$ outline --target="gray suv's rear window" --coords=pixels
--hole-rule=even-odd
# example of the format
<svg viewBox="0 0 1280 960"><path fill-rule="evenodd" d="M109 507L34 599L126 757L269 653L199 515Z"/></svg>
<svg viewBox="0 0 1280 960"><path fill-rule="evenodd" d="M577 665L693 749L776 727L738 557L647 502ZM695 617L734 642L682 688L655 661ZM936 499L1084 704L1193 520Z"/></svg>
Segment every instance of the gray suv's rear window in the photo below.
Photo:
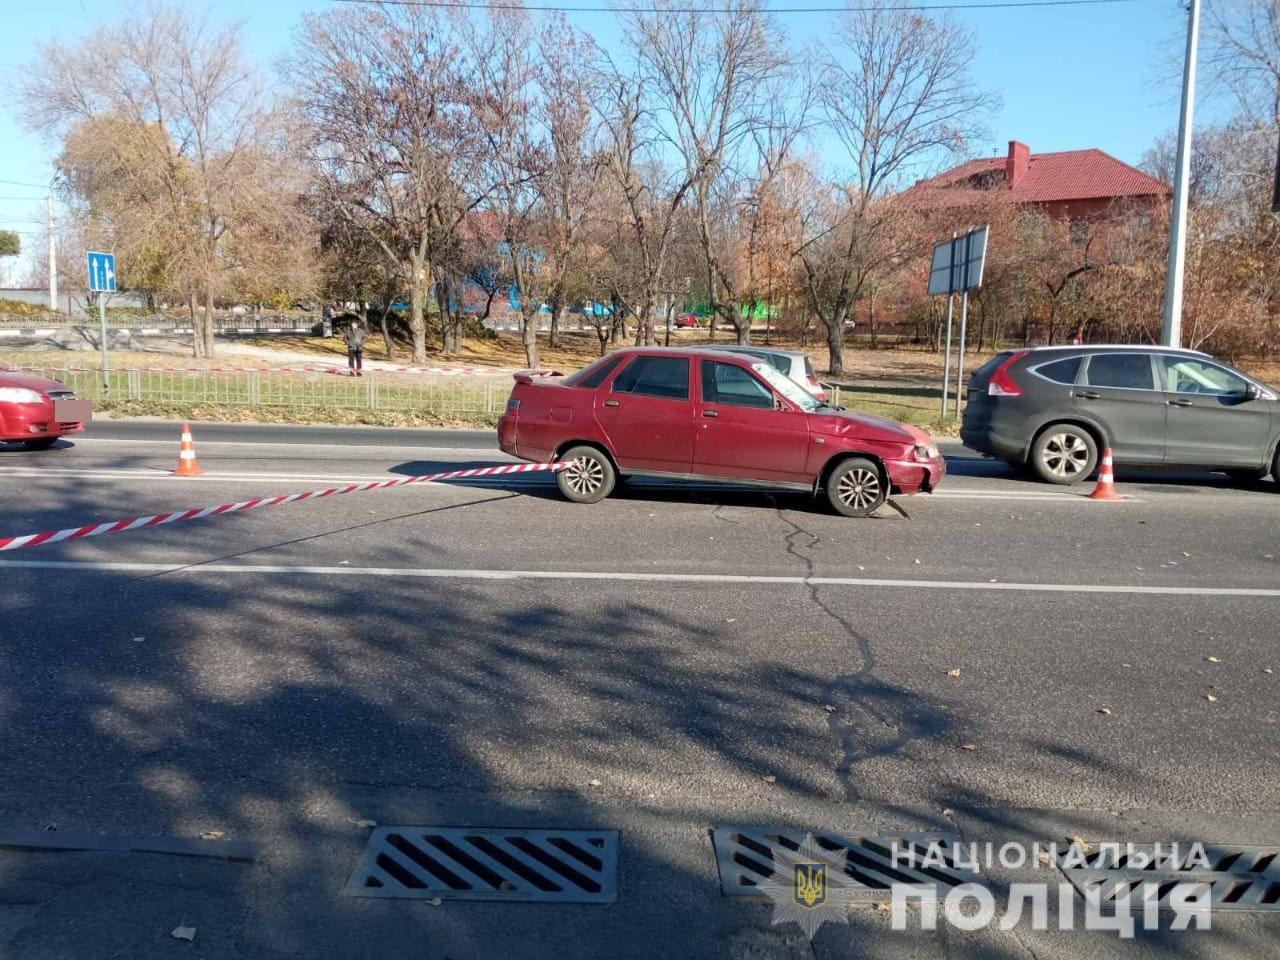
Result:
<svg viewBox="0 0 1280 960"><path fill-rule="evenodd" d="M1090 386L1113 387L1132 389L1154 390L1154 379L1150 356L1146 354L1099 354L1090 356L1086 374L1086 381Z"/></svg>
<svg viewBox="0 0 1280 960"><path fill-rule="evenodd" d="M1075 384L1082 360L1080 357L1072 357L1042 365L1036 368L1035 372L1041 376L1053 382L1061 384Z"/></svg>

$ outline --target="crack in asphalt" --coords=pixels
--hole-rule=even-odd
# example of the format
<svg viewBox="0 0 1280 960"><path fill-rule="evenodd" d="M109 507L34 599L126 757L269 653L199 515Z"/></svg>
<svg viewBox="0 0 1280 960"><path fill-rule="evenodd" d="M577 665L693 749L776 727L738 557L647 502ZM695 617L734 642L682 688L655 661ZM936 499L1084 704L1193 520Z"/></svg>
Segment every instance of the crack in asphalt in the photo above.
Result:
<svg viewBox="0 0 1280 960"><path fill-rule="evenodd" d="M815 563L811 554L822 542L822 538L791 520L771 497L777 517L792 530L784 539L786 553L804 565L806 586L812 603L843 630L845 636L854 641L861 663L853 672L832 677L824 693L823 705L832 709L827 723L842 752L835 771L843 787L846 802L861 798L854 774L856 765L869 759L900 754L905 746L924 735L936 735L938 720L919 710L916 696L906 691L886 683L876 676L877 661L870 639L856 629L847 617L834 610L821 596L819 585L809 582L815 576ZM890 732L876 736L878 727Z"/></svg>

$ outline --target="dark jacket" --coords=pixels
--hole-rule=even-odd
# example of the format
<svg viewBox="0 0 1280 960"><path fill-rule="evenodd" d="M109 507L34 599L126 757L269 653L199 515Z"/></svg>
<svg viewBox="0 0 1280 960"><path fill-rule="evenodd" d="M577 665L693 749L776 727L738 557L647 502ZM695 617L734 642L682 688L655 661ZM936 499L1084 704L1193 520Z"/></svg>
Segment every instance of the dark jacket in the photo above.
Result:
<svg viewBox="0 0 1280 960"><path fill-rule="evenodd" d="M349 350L359 351L363 349L366 337L366 334L363 328L352 323L346 330L344 335L346 344Z"/></svg>

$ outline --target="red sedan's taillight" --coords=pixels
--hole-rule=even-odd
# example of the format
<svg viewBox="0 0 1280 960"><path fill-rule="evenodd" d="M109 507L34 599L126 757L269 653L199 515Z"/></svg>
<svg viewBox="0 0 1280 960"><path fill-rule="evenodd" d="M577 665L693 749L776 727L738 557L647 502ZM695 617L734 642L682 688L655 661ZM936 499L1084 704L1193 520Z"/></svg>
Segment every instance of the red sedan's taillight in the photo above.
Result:
<svg viewBox="0 0 1280 960"><path fill-rule="evenodd" d="M987 387L988 396L995 396L1016 397L1022 394L1022 388L1012 377L1009 372L1011 366L1025 356L1029 351L1017 351L997 367L992 374Z"/></svg>

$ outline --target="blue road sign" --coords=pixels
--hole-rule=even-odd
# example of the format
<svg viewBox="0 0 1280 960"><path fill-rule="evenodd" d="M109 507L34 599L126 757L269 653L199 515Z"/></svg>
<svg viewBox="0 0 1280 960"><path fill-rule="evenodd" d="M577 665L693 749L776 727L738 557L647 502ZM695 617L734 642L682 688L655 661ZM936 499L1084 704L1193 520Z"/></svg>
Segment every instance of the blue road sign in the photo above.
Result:
<svg viewBox="0 0 1280 960"><path fill-rule="evenodd" d="M110 253L89 251L86 255L89 290L95 292L116 292L117 287L114 255Z"/></svg>

